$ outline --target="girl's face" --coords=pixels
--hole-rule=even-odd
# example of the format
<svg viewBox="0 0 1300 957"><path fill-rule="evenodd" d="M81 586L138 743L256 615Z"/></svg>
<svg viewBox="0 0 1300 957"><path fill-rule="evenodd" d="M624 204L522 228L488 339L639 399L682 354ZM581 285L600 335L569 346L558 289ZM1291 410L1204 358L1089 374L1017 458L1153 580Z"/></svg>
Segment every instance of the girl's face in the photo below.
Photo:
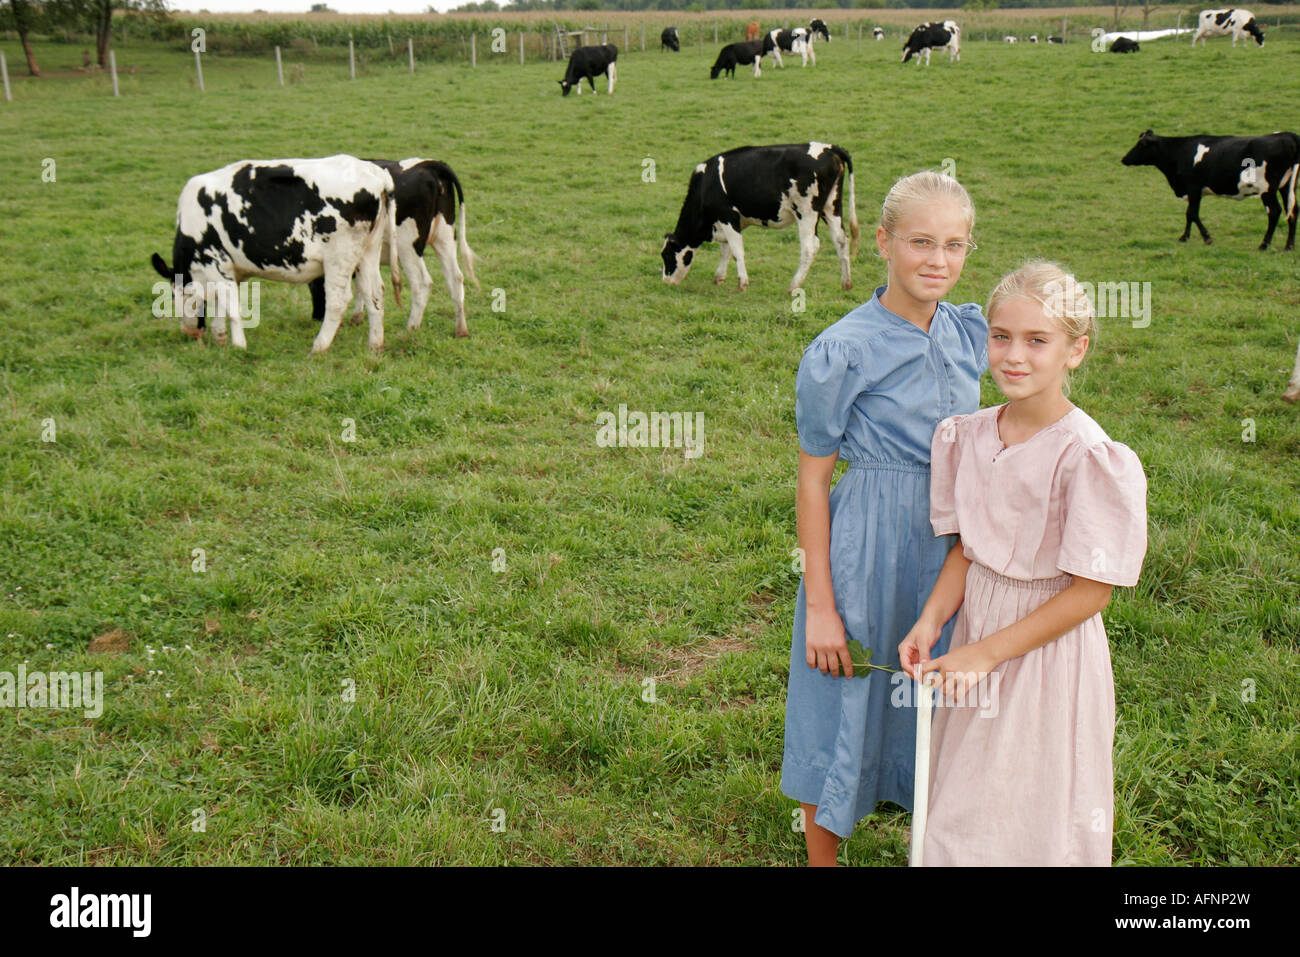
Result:
<svg viewBox="0 0 1300 957"><path fill-rule="evenodd" d="M999 389L1010 400L1019 401L1043 394L1062 394L1067 370L1074 369L1082 362L1089 341L1087 335L1072 340L1059 323L1048 315L1041 303L1031 299L1014 298L1001 302L989 317L988 347L990 371Z"/></svg>
<svg viewBox="0 0 1300 957"><path fill-rule="evenodd" d="M949 251L947 244L970 240L969 224L962 208L954 202L944 201L915 206L902 217L893 233L880 226L876 235L879 251L888 263L888 286L919 304L936 302L944 298L960 278L968 247L961 246ZM928 244L915 244L909 241L918 237L933 240ZM929 249L916 249L915 245L929 245Z"/></svg>

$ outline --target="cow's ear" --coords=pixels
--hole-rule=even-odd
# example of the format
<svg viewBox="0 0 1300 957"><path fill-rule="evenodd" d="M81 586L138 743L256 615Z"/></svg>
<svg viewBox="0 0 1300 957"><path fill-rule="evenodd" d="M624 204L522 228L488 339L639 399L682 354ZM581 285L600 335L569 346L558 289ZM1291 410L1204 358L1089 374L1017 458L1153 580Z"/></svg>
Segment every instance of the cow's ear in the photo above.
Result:
<svg viewBox="0 0 1300 957"><path fill-rule="evenodd" d="M151 262L157 272L164 278L169 280L173 279L171 271L159 254L154 253L152 257Z"/></svg>
<svg viewBox="0 0 1300 957"><path fill-rule="evenodd" d="M1141 138L1147 138L1153 136L1153 129L1149 128L1141 134Z"/></svg>

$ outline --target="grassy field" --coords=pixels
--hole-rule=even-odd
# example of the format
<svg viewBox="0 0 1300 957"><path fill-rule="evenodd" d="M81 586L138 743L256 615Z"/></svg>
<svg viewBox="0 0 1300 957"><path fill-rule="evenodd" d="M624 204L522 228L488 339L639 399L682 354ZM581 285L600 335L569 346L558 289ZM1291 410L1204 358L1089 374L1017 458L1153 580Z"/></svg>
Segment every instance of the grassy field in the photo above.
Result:
<svg viewBox="0 0 1300 957"><path fill-rule="evenodd" d="M896 43L818 47L818 66L708 81L712 53L623 55L616 96L560 97L554 64L405 68L368 64L355 82L336 64L313 64L281 90L271 60L208 57L200 95L188 54L145 45L119 48L123 96L114 100L103 77L15 79L15 103L0 103L0 310L1 482L0 670L103 670L104 713L0 708L0 862L41 864L452 863L801 864L805 852L778 784L795 571L793 378L803 347L884 279L869 239L881 198L898 175L947 164L975 197L979 245L951 299L983 302L996 279L1030 255L1058 258L1090 282L1150 282L1151 324L1108 318L1071 397L1143 460L1150 483L1150 547L1140 585L1117 592L1107 614L1117 691L1115 863L1123 865L1300 863L1297 653L1300 640L1300 421L1280 399L1300 333L1296 252L1256 251L1266 220L1259 202L1202 204L1215 244L1177 243L1184 211L1158 172L1118 163L1140 134L1294 130L1300 39L1276 35L1263 50L1153 42L1133 57L1091 54L1084 43L1049 48L966 42L960 65L899 66ZM307 357L315 330L306 289L266 283L247 353L191 341L152 314L151 252L169 254L177 194L189 175L246 158L340 153L444 158L462 177L483 288L469 294L470 339L455 340L445 290L436 287L422 330L409 335L391 299L386 352L368 355L362 328L345 324L326 356ZM852 152L865 240L851 292L842 292L826 233L800 314L785 291L798 259L794 231L746 231L750 290L712 285L713 247L680 289L660 283L658 252L697 162L734 145L831 140ZM596 417L619 408L704 413L705 451L598 447ZM908 814L884 805L841 849L842 862L905 864ZM42 66L63 73L79 62L79 47L38 44ZM90 653L91 640L117 630L117 653ZM22 61L16 42L4 43L12 74Z"/></svg>

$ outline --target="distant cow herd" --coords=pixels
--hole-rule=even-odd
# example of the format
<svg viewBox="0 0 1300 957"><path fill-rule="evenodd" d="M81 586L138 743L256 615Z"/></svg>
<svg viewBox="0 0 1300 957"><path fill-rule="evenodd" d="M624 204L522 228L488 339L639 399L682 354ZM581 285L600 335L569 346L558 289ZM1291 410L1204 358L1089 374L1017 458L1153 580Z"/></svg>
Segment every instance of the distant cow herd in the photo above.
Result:
<svg viewBox="0 0 1300 957"><path fill-rule="evenodd" d="M190 178L180 192L170 264L155 252L152 266L168 281L183 332L200 338L209 320L215 341L247 347L237 285L250 278L309 284L314 317L322 322L311 352L327 351L355 294L354 321L367 314L371 349L383 347L383 288L380 265L387 264L399 309L403 273L412 294L407 329L420 327L434 282L422 258L426 246L433 246L454 306L456 336L468 336L464 296L465 276L478 285L468 240L466 205L461 181L447 164L432 159L366 160L342 154L318 159L244 160ZM792 293L803 285L819 248L817 226L825 222L841 265L841 288L849 289L860 233L855 205L852 157L844 148L824 141L776 146L747 146L714 155L694 167L675 228L666 234L661 250L663 282L680 285L704 243L718 242L721 254L712 281L722 283L734 258L740 291L749 283L741 235L745 226L798 226L801 259L789 286ZM1182 243L1195 225L1205 243L1213 242L1199 214L1201 196L1260 197L1269 216L1260 249L1268 249L1280 220L1286 220L1286 251L1294 250L1300 186L1300 136L1290 131L1258 136L1159 136L1148 128L1122 159L1124 166L1155 166L1187 208ZM782 66L781 52L797 54L815 66L814 42L832 39L824 22L814 18L806 28L776 29L723 47L711 69L711 78L752 63L757 77L765 54ZM606 75L611 96L617 79L617 47L606 44L575 49L560 84L565 95L586 80L595 93L595 77ZM948 51L950 63L960 61L960 26L949 20L919 25L904 42L902 59L928 63L931 50ZM1249 10L1202 11L1193 43L1208 36L1250 37L1260 46L1264 36ZM1284 398L1300 401L1300 350ZM661 33L661 50L680 51L678 31L672 26ZM1120 36L1110 48L1114 53L1139 49L1136 42Z"/></svg>

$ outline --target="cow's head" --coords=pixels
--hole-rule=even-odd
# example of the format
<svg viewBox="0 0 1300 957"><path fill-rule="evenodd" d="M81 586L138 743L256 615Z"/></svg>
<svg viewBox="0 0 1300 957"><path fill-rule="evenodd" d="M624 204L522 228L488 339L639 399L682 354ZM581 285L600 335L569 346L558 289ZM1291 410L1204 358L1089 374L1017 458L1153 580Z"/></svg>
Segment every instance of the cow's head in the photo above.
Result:
<svg viewBox="0 0 1300 957"><path fill-rule="evenodd" d="M820 36L828 43L831 39L831 35L824 21L820 19L813 19L810 24L810 33L813 37Z"/></svg>
<svg viewBox="0 0 1300 957"><path fill-rule="evenodd" d="M1160 155L1159 145L1161 138L1148 129L1141 134L1137 143L1122 159L1123 165L1133 166L1142 165L1156 165Z"/></svg>
<svg viewBox="0 0 1300 957"><path fill-rule="evenodd" d="M202 338L205 323L205 315L204 311L205 297L201 285L193 281L188 270L175 274L158 253L154 253L151 261L156 271L165 279L171 281L173 296L173 317L179 318L181 331L193 338Z"/></svg>
<svg viewBox="0 0 1300 957"><path fill-rule="evenodd" d="M564 96L568 96L572 86L566 78L558 82L562 89L562 93Z"/></svg>
<svg viewBox="0 0 1300 957"><path fill-rule="evenodd" d="M1256 20L1253 17L1242 28L1254 38L1258 46L1262 46L1264 42L1264 36Z"/></svg>
<svg viewBox="0 0 1300 957"><path fill-rule="evenodd" d="M680 284L686 277L694 257L694 248L676 238L673 233L666 233L661 253L663 264L662 278L664 282L674 285Z"/></svg>

